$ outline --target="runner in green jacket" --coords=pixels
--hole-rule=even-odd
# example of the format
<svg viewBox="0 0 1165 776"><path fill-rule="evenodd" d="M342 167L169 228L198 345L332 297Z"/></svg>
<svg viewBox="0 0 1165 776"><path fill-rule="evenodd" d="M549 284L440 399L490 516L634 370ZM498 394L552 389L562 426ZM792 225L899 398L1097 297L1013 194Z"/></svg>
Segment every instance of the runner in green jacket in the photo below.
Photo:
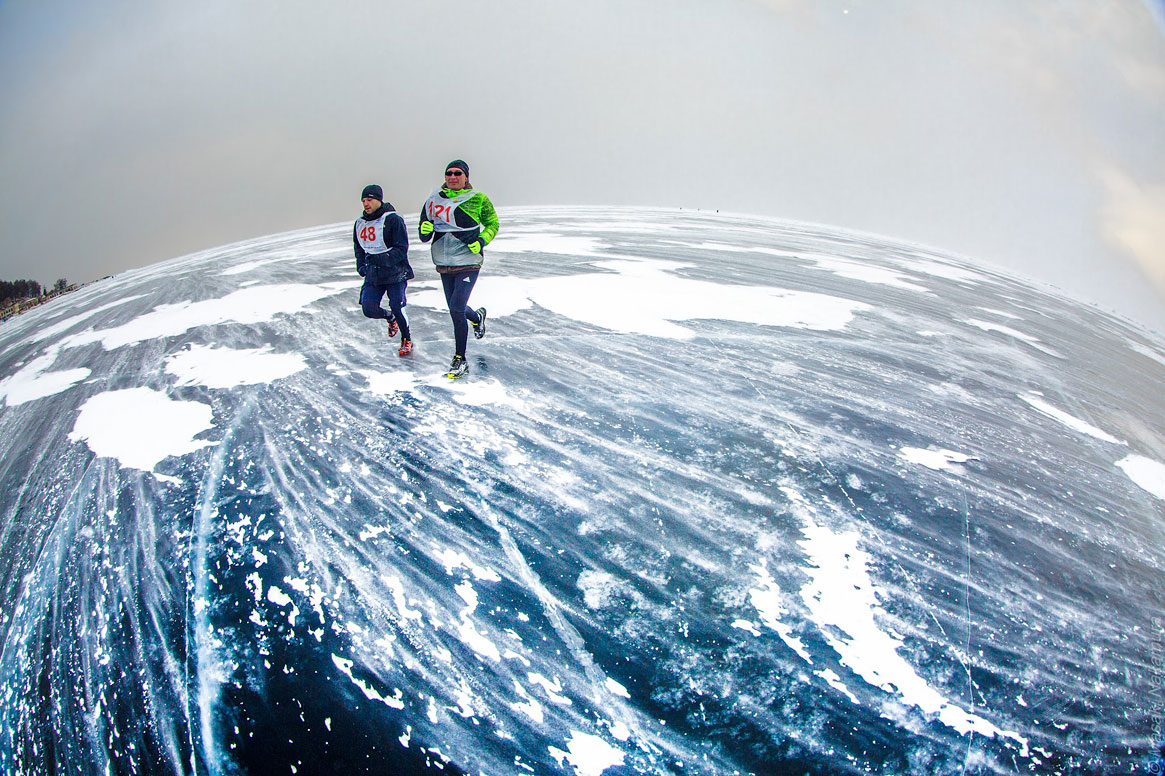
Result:
<svg viewBox="0 0 1165 776"><path fill-rule="evenodd" d="M475 337L479 339L485 335L486 311L484 307L470 309L468 302L482 265L484 249L499 231L499 221L492 203L485 194L474 189L469 180L469 166L459 158L446 165L444 186L434 190L422 208L419 231L422 242L432 242L432 259L441 278L454 329L456 349L447 377L458 378L469 372L465 356L469 326L472 322Z"/></svg>

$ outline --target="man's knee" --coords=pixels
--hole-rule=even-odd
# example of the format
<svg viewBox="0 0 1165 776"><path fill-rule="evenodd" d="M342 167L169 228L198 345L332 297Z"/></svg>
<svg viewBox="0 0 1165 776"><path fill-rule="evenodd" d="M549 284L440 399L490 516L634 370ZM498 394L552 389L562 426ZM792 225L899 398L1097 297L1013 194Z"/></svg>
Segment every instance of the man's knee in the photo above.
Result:
<svg viewBox="0 0 1165 776"><path fill-rule="evenodd" d="M383 317L379 303L373 303L366 301L362 301L362 310L364 315L369 318L379 318Z"/></svg>

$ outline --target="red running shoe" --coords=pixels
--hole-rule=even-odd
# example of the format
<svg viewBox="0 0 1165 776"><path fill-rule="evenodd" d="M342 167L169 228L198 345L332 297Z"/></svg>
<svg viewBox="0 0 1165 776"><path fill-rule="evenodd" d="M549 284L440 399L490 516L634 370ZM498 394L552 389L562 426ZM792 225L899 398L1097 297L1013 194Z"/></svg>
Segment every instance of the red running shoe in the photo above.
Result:
<svg viewBox="0 0 1165 776"><path fill-rule="evenodd" d="M390 339L396 336L399 330L399 327L394 317L387 319L388 332L388 336Z"/></svg>
<svg viewBox="0 0 1165 776"><path fill-rule="evenodd" d="M406 338L401 340L400 348L398 352L398 355L403 357L411 354L413 349L413 344L411 339Z"/></svg>

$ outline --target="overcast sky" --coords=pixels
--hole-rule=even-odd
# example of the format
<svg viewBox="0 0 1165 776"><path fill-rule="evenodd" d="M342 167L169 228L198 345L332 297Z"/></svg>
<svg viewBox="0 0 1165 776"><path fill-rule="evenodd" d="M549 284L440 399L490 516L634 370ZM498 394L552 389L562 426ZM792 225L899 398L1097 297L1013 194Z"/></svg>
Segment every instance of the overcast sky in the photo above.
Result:
<svg viewBox="0 0 1165 776"><path fill-rule="evenodd" d="M964 2L791 0L528 0L369 2L294 0L102 0L0 0L0 279L85 281L231 241L356 217L361 186L379 181L400 212L416 212L452 157L469 161L473 182L502 207L550 204L627 204L744 212L841 226L929 244L1051 284L1165 333L1165 26L1162 0L968 0Z"/></svg>

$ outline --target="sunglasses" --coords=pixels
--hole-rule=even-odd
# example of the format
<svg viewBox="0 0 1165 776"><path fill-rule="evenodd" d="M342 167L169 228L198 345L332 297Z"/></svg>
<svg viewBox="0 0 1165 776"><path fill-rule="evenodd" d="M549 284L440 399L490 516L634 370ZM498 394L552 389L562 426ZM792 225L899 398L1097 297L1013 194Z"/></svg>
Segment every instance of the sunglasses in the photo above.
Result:
<svg viewBox="0 0 1165 776"><path fill-rule="evenodd" d="M464 172L460 170L447 170L445 173L446 176L455 176L455 177L464 175Z"/></svg>

